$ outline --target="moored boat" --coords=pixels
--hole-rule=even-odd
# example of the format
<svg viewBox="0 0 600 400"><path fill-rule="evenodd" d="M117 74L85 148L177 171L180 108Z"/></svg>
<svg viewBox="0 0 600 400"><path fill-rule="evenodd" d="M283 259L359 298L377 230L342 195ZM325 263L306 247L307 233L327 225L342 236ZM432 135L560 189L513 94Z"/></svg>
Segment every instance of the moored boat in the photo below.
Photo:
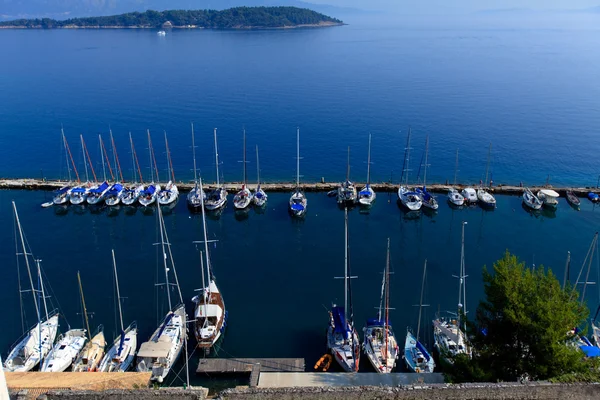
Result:
<svg viewBox="0 0 600 400"><path fill-rule="evenodd" d="M567 200L573 207L578 208L579 208L581 203L579 198L575 194L572 190L567 190L566 192L566 196Z"/></svg>
<svg viewBox="0 0 600 400"><path fill-rule="evenodd" d="M54 192L52 202L55 205L63 205L68 203L69 201L69 197L71 188L72 187L68 185L62 187Z"/></svg>
<svg viewBox="0 0 600 400"><path fill-rule="evenodd" d="M496 200L494 196L487 190L488 183L489 183L491 187L491 182L492 181L488 182L489 169L491 158L491 148L492 146L490 142L488 152L488 156L486 169L485 180L481 186L477 190L477 198L481 207L488 208L492 208L492 209L496 207Z"/></svg>
<svg viewBox="0 0 600 400"><path fill-rule="evenodd" d="M76 359L79 353L83 348L87 340L85 329L72 329L59 337L56 343L44 361L41 371L44 372L64 372L71 366Z"/></svg>
<svg viewBox="0 0 600 400"><path fill-rule="evenodd" d="M538 191L537 196L540 201L542 201L544 207L552 209L556 209L558 205L558 201L559 195L556 191L549 189L542 189Z"/></svg>
<svg viewBox="0 0 600 400"><path fill-rule="evenodd" d="M242 162L243 170L242 187L235 195L233 200L234 208L237 210L243 210L247 208L252 202L252 195L251 191L247 188L246 171L246 163L247 165L246 156L246 133L244 128L243 133L243 158Z"/></svg>
<svg viewBox="0 0 600 400"><path fill-rule="evenodd" d="M400 186L397 193L399 200L403 206L407 208L411 211L417 211L421 209L422 205L422 201L420 195L416 192L412 190L408 187L408 174L410 170L408 167L409 165L410 149L410 144L411 130L409 129L407 136L407 145L405 151L405 158L403 171L404 181L403 185Z"/></svg>
<svg viewBox="0 0 600 400"><path fill-rule="evenodd" d="M119 183L114 183L108 190L105 195L104 201L107 206L115 206L121 202L121 198L124 190L124 186Z"/></svg>
<svg viewBox="0 0 600 400"><path fill-rule="evenodd" d="M204 191L201 191L198 186L198 181L196 161L195 142L194 128L193 123L191 123L192 141L193 164L194 178L194 187L190 191L187 196L187 204L189 209L193 212L197 212L202 211L203 207L203 202L206 198Z"/></svg>
<svg viewBox="0 0 600 400"><path fill-rule="evenodd" d="M422 202L422 206L434 210L436 210L440 207L435 197L428 192L426 188L427 171L428 165L429 167L428 160L428 156L429 138L427 135L426 140L425 155L424 174L423 185L421 188L417 188L416 191L419 195Z"/></svg>
<svg viewBox="0 0 600 400"><path fill-rule="evenodd" d="M522 197L523 197L523 203L528 207L534 210L538 210L542 208L542 201L539 200L532 192L529 188L525 188L525 190Z"/></svg>
<svg viewBox="0 0 600 400"><path fill-rule="evenodd" d="M357 195L358 202L361 206L370 207L376 199L376 192L372 189L370 179L371 152L371 134L369 134L368 156L367 163L367 182L364 188L359 191Z"/></svg>
<svg viewBox="0 0 600 400"><path fill-rule="evenodd" d="M158 191L157 198L158 204L162 206L172 205L177 202L179 195L178 187L175 183L175 179L171 156L168 144L166 132L165 133L165 143L167 158L167 163L168 169L167 173L170 180L166 185L166 186Z"/></svg>
<svg viewBox="0 0 600 400"><path fill-rule="evenodd" d="M260 176L260 168L259 159L258 146L256 146L257 169L257 187L252 197L254 205L258 207L262 207L265 206L268 199L266 192L262 189L261 185Z"/></svg>
<svg viewBox="0 0 600 400"><path fill-rule="evenodd" d="M461 194L464 198L464 202L469 205L477 204L478 200L476 189L469 187L462 189Z"/></svg>
<svg viewBox="0 0 600 400"><path fill-rule="evenodd" d="M111 186L105 181L103 183L90 189L86 198L87 203L91 205L95 205L99 204L104 200L105 196Z"/></svg>
<svg viewBox="0 0 600 400"><path fill-rule="evenodd" d="M226 189L225 190L225 185L220 183L219 166L219 160L217 138L217 130L215 127L214 132L214 145L215 151L216 173L216 187L206 195L204 202L204 206L206 210L213 211L219 210L226 206L227 202L227 197L228 193Z"/></svg>
<svg viewBox="0 0 600 400"><path fill-rule="evenodd" d="M350 147L348 147L347 167L347 171L346 180L339 185L337 191L337 203L343 206L346 205L352 205L356 202L357 198L357 191L355 185L351 182L349 178L350 170Z"/></svg>
<svg viewBox="0 0 600 400"><path fill-rule="evenodd" d="M448 201L452 204L459 207L464 205L465 201L465 199L463 195L458 192L458 190L454 188L450 188L448 192Z"/></svg>
<svg viewBox="0 0 600 400"><path fill-rule="evenodd" d="M587 196L589 200L593 203L598 203L596 202L600 201L600 196L597 194L593 192L588 192Z"/></svg>
<svg viewBox="0 0 600 400"><path fill-rule="evenodd" d="M288 204L291 215L295 217L304 217L306 213L307 205L307 200L305 195L303 191L301 190L299 181L300 179L300 161L299 128L297 128L297 151L296 158L297 164L296 173L296 186L293 193L290 197Z"/></svg>

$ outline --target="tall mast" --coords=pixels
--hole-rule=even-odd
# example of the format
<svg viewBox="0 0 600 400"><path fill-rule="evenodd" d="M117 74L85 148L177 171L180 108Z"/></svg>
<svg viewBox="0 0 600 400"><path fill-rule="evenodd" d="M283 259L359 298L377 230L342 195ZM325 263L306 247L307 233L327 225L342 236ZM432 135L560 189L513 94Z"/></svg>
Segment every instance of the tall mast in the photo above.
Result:
<svg viewBox="0 0 600 400"><path fill-rule="evenodd" d="M167 157L168 172L169 180L175 181L174 173L172 163L172 161L168 144L166 131L164 131L165 138L165 142Z"/></svg>
<svg viewBox="0 0 600 400"><path fill-rule="evenodd" d="M296 183L296 187L297 191L299 187L299 182L300 174L299 170L300 166L300 153L299 134L300 136L299 130L299 126L297 129L297 157L296 155L297 162L297 166Z"/></svg>
<svg viewBox="0 0 600 400"><path fill-rule="evenodd" d="M460 268L459 277L458 275L459 283L459 287L458 310L457 316L458 320L458 325L460 328L461 316L463 312L466 316L466 284L465 253L464 247L465 239L465 226L468 222L464 221L462 223L461 255ZM466 331L466 319L464 322L464 328Z"/></svg>
<svg viewBox="0 0 600 400"><path fill-rule="evenodd" d="M168 273L169 269L167 263L167 255L165 249L165 242L163 228L162 211L161 213L160 207L157 207L158 210L159 226L161 241L161 245L163 256L163 260L165 275L165 284L167 295L169 310L173 309L172 308L171 298L170 294L169 279Z"/></svg>
<svg viewBox="0 0 600 400"><path fill-rule="evenodd" d="M118 305L121 331L124 331L123 319L122 315L121 300L119 286L117 270L116 266L115 253L113 248L112 251L112 256L115 281L117 296Z"/></svg>
<svg viewBox="0 0 600 400"><path fill-rule="evenodd" d="M243 186L245 189L246 183L246 136L245 127L243 130Z"/></svg>
<svg viewBox="0 0 600 400"><path fill-rule="evenodd" d="M405 180L405 186L408 186L408 172L410 171L409 167L410 147L411 128L409 128L407 138L407 146L405 150L406 152L405 166L405 170L403 171L405 174L404 178Z"/></svg>
<svg viewBox="0 0 600 400"><path fill-rule="evenodd" d="M132 164L132 169L133 175L132 182L137 182L136 174L136 170L135 153L132 138L131 132L129 132L129 137L131 150Z"/></svg>
<svg viewBox="0 0 600 400"><path fill-rule="evenodd" d="M69 154L67 150L66 141L64 133L64 130L61 124L61 132L62 140L65 152L66 165L68 173L69 182L73 181L72 180L71 173L71 169L69 163Z"/></svg>
<svg viewBox="0 0 600 400"><path fill-rule="evenodd" d="M84 157L87 156L88 163L91 171L94 178L95 183L96 182L98 181L94 170L93 165L91 161L91 156L90 158L89 153L86 145L83 139L83 136L81 135L82 146L84 151ZM87 171L86 174L87 176Z"/></svg>
<svg viewBox="0 0 600 400"><path fill-rule="evenodd" d="M426 139L425 152L425 156L424 173L423 186L426 187L427 170L428 166L428 151L429 141L429 137L427 134Z"/></svg>
<svg viewBox="0 0 600 400"><path fill-rule="evenodd" d="M258 147L256 144L256 150L257 168L257 191L260 187L260 174L259 157Z"/></svg>
<svg viewBox="0 0 600 400"><path fill-rule="evenodd" d="M456 185L457 177L458 167L458 163L459 157L458 159L459 154L459 150L457 147L456 154L455 168L454 175L454 186Z"/></svg>
<svg viewBox="0 0 600 400"><path fill-rule="evenodd" d="M175 284L173 284L177 287L179 298L180 304L183 304L183 299L178 277L175 266L174 260L171 249L171 245L166 228L162 212L162 209L159 213L159 217L164 235L164 244L168 250L168 256L171 262L171 266L173 271L173 275L175 280ZM165 264L166 262L166 252L165 254ZM168 268L167 271L168 273Z"/></svg>
<svg viewBox="0 0 600 400"><path fill-rule="evenodd" d="M421 322L421 320L423 303L423 299L425 280L427 263L427 259L426 258L424 265L423 275L422 282L421 292L419 308L419 318L418 323L417 334L416 338L418 342L419 339Z"/></svg>
<svg viewBox="0 0 600 400"><path fill-rule="evenodd" d="M348 268L349 270L348 255L348 219L347 206L345 209L345 257L344 262L345 266L344 279L344 284L345 288L344 293L344 308L346 322L348 318L348 285L349 273Z"/></svg>
<svg viewBox="0 0 600 400"><path fill-rule="evenodd" d="M101 158L103 173L103 180L106 181L106 171L104 159L105 154L104 151L104 146L102 140L101 135L97 135L99 136L100 150L101 154Z"/></svg>
<svg viewBox="0 0 600 400"><path fill-rule="evenodd" d="M87 330L88 336L88 338L91 342L91 332L90 330L88 316L86 307L85 302L80 276L80 272L78 270L77 275L78 281L81 299L82 303L83 313Z"/></svg>
<svg viewBox="0 0 600 400"><path fill-rule="evenodd" d="M89 177L88 173L86 157L85 153L85 149L84 144L83 137L84 136L80 135L81 146L82 148L82 152L84 164L86 177L86 182L89 182Z"/></svg>
<svg viewBox="0 0 600 400"><path fill-rule="evenodd" d="M40 286L39 290L43 301L44 310L46 317L46 321L49 318L47 305L44 286L41 271L41 261L43 260L37 259L35 261L36 263L37 271L39 282L39 286Z"/></svg>
<svg viewBox="0 0 600 400"><path fill-rule="evenodd" d="M65 147L68 153L69 157L71 161L72 166L77 178L77 181L80 182L80 180L76 166L73 159L72 154L70 151L70 147L69 147L65 136L63 131L63 139ZM62 128L61 131L62 133Z"/></svg>
<svg viewBox="0 0 600 400"><path fill-rule="evenodd" d="M193 160L194 178L194 182L197 186L197 174L196 157L195 146L194 129L193 122L191 123L192 141Z"/></svg>
<svg viewBox="0 0 600 400"><path fill-rule="evenodd" d="M367 187L369 187L370 183L370 174L371 156L371 135L369 132L368 156L367 169Z"/></svg>
<svg viewBox="0 0 600 400"><path fill-rule="evenodd" d="M486 187L488 183L488 176L490 161L491 155L491 151L492 145L491 143L489 144L488 155L486 170L486 172L484 184Z"/></svg>
<svg viewBox="0 0 600 400"><path fill-rule="evenodd" d="M36 312L39 316L39 307L38 300L36 296L34 285L32 277L31 270L29 262L29 256L31 256L31 253L28 253L24 238L23 232L16 206L15 202L12 201L13 208L17 225L19 232L20 239L23 251L22 255L24 255L25 260L29 279ZM21 254L17 253L17 257Z"/></svg>
<svg viewBox="0 0 600 400"><path fill-rule="evenodd" d="M201 198L202 219L204 243L204 251L206 259L207 277L208 282L210 287L210 282L212 278L209 254L208 245L209 242L207 236L206 219L204 209L204 199L202 195ZM200 178L199 181L200 188L200 192L204 191L203 190L202 183L202 178Z"/></svg>
<svg viewBox="0 0 600 400"><path fill-rule="evenodd" d="M111 143L113 154L113 158L114 164L118 170L119 176L118 174L118 178L120 178L120 182L123 182L123 177L122 170L120 166L120 162L119 161L117 152L116 147L111 129L109 129L109 132Z"/></svg>
<svg viewBox="0 0 600 400"><path fill-rule="evenodd" d="M347 183L349 181L350 169L350 146L348 146L347 157L347 175L346 179Z"/></svg>
<svg viewBox="0 0 600 400"><path fill-rule="evenodd" d="M137 165L137 170L140 181L140 183L143 183L143 179L136 152L133 143L132 139L131 132L129 132L130 144L131 144L132 158L134 173L134 180L135 178L135 173L136 167Z"/></svg>
<svg viewBox="0 0 600 400"><path fill-rule="evenodd" d="M570 251L568 251L567 254L567 258L565 268L563 283L562 288L563 286L563 290L566 286L566 282L567 282L569 278L570 266L571 259L570 255Z"/></svg>
<svg viewBox="0 0 600 400"><path fill-rule="evenodd" d="M385 277L385 322L384 326L385 332L385 352L384 359L387 363L388 349L388 341L389 319L389 277L390 255L390 240L388 237L387 246L386 266Z"/></svg>
<svg viewBox="0 0 600 400"><path fill-rule="evenodd" d="M218 188L220 185L219 166L218 154L217 135L217 128L214 128L214 144L215 152L216 172L216 184Z"/></svg>

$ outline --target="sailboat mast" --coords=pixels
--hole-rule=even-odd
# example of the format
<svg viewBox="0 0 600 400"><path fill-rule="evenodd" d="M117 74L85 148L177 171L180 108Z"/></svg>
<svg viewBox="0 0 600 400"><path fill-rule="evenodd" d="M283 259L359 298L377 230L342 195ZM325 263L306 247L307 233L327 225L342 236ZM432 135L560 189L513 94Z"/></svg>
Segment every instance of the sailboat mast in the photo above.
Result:
<svg viewBox="0 0 600 400"><path fill-rule="evenodd" d="M464 249L465 237L465 226L468 222L464 221L462 223L461 255L460 269L459 276L459 289L458 312L457 316L458 320L458 325L460 328L461 316L461 307L463 312L466 316L466 284L465 280L466 276L465 272L465 253ZM466 331L466 321L464 321L464 328Z"/></svg>
<svg viewBox="0 0 600 400"><path fill-rule="evenodd" d="M80 276L80 272L78 270L77 275L78 280L80 295L81 297L83 313L89 340L91 341L91 332L90 330L88 316L86 307L85 302Z"/></svg>
<svg viewBox="0 0 600 400"><path fill-rule="evenodd" d="M172 306L170 292L168 272L169 270L167 263L167 255L165 249L165 242L163 228L163 224L162 213L159 206L157 207L158 211L159 221L159 225L161 241L161 245L163 256L163 260L165 275L165 282L168 302L169 310L171 310Z"/></svg>
<svg viewBox="0 0 600 400"><path fill-rule="evenodd" d="M46 317L46 321L49 318L47 305L44 286L41 271L41 262L40 258L35 260L36 263L37 271L39 282L39 286L40 286L39 290L41 291L41 297L43 301L44 309Z"/></svg>
<svg viewBox="0 0 600 400"><path fill-rule="evenodd" d="M297 129L297 153L296 157L297 161L297 165L296 184L297 191L299 187L299 182L300 174L299 170L300 166L300 162L299 135L300 135L299 130L299 126Z"/></svg>
<svg viewBox="0 0 600 400"><path fill-rule="evenodd" d="M406 156L405 165L405 178L404 176L405 182L405 186L408 186L408 172L410 171L409 166L410 150L410 146L411 128L409 128L407 139Z"/></svg>
<svg viewBox="0 0 600 400"><path fill-rule="evenodd" d="M95 181L96 182L98 181L94 170L93 165L91 161L91 156L90 158L89 153L82 136L81 134L81 138L84 151L84 157L87 156L89 166Z"/></svg>
<svg viewBox="0 0 600 400"><path fill-rule="evenodd" d="M458 166L458 162L459 150L457 147L456 154L455 168L454 175L454 187L456 184L457 178Z"/></svg>
<svg viewBox="0 0 600 400"><path fill-rule="evenodd" d="M426 258L424 265L423 275L422 282L421 292L419 308L419 318L418 323L417 334L416 339L419 340L420 331L423 302L423 298L425 282L426 272L427 263L427 259Z"/></svg>
<svg viewBox="0 0 600 400"><path fill-rule="evenodd" d="M80 135L81 146L82 148L82 152L84 164L86 177L86 182L89 182L89 177L88 173L86 157L85 153L85 149L84 144L83 137L84 136Z"/></svg>
<svg viewBox="0 0 600 400"><path fill-rule="evenodd" d="M64 144L68 153L69 157L71 161L71 164L76 175L78 183L80 180L76 166L73 159L72 154L70 151L70 146L69 148L68 143L64 134L64 131L63 134L63 138ZM62 133L62 128L61 131Z"/></svg>
<svg viewBox="0 0 600 400"><path fill-rule="evenodd" d="M243 186L245 189L246 183L246 136L245 127L243 130Z"/></svg>
<svg viewBox="0 0 600 400"><path fill-rule="evenodd" d="M36 314L39 314L39 306L35 292L29 261L28 257L32 254L27 253L27 248L25 244L22 228L17 210L16 205L14 201L12 201L13 208L18 229L21 243L25 260L33 298L36 311ZM17 257L21 254L17 253Z"/></svg>
<svg viewBox="0 0 600 400"><path fill-rule="evenodd" d="M203 253L204 252L200 251L201 272L202 284L202 295L204 298L204 289L206 288L205 271L204 264ZM207 306L206 301L203 302L204 308L204 315L207 315ZM207 322L207 320L205 319L204 326Z"/></svg>
<svg viewBox="0 0 600 400"><path fill-rule="evenodd" d="M490 142L488 152L488 157L487 162L485 179L484 184L486 187L488 184L488 177L491 154L491 151L492 145Z"/></svg>
<svg viewBox="0 0 600 400"><path fill-rule="evenodd" d="M428 166L428 151L429 141L429 137L427 134L426 139L425 152L425 156L424 173L423 186L426 187L427 170Z"/></svg>
<svg viewBox="0 0 600 400"><path fill-rule="evenodd" d="M140 183L143 183L143 179L142 175L141 170L137 156L133 143L132 139L131 132L129 132L130 144L131 144L132 158L134 173L134 180L135 178L135 171L137 166L137 170L140 181Z"/></svg>
<svg viewBox="0 0 600 400"><path fill-rule="evenodd" d="M220 185L219 166L218 152L217 137L217 128L214 128L214 145L215 151L216 171L216 184L218 188Z"/></svg>
<svg viewBox="0 0 600 400"><path fill-rule="evenodd" d="M368 154L367 171L367 188L370 184L370 174L371 156L371 135L369 132Z"/></svg>
<svg viewBox="0 0 600 400"><path fill-rule="evenodd" d="M210 284L211 279L210 266L210 262L208 248L207 230L206 225L206 220L204 208L204 197L200 195L201 199L202 219L203 232L205 252L206 261L207 275L208 283ZM199 179L200 190L201 194L203 191L202 178Z"/></svg>
<svg viewBox="0 0 600 400"><path fill-rule="evenodd" d="M345 208L345 255L344 262L345 266L344 279L344 304L345 320L348 321L348 284L349 275L348 266L349 268L348 259L348 215L347 208Z"/></svg>
<svg viewBox="0 0 600 400"><path fill-rule="evenodd" d="M71 169L69 163L69 155L67 149L65 137L64 133L65 132L61 124L61 133L63 145L65 152L66 165L68 174L69 182L73 181L72 180L71 173Z"/></svg>
<svg viewBox="0 0 600 400"><path fill-rule="evenodd" d="M122 332L124 329L121 302L120 292L118 278L117 270L116 266L115 253L113 248L112 250L112 256L115 281L117 296L118 305L120 322L121 330Z"/></svg>
<svg viewBox="0 0 600 400"><path fill-rule="evenodd" d="M101 158L103 173L103 180L106 181L106 171L104 159L105 154L104 151L104 147L101 136L102 135L98 135L99 137L100 150L101 154Z"/></svg>
<svg viewBox="0 0 600 400"><path fill-rule="evenodd" d="M196 161L195 142L194 128L193 121L191 124L192 140L193 161L194 177L194 183L197 184L197 170Z"/></svg>
<svg viewBox="0 0 600 400"><path fill-rule="evenodd" d="M258 147L256 144L256 149L257 167L257 189L260 188L260 174L259 157Z"/></svg>
<svg viewBox="0 0 600 400"><path fill-rule="evenodd" d="M571 258L570 251L568 251L567 254L567 260L566 260L564 276L563 281L563 286L562 284L563 290L566 286L566 282L567 282L569 278L570 266Z"/></svg>
<svg viewBox="0 0 600 400"><path fill-rule="evenodd" d="M347 183L349 181L350 169L350 146L348 146L347 157L347 174L346 179Z"/></svg>
<svg viewBox="0 0 600 400"><path fill-rule="evenodd" d="M384 358L387 364L388 349L389 313L389 276L390 254L390 240L388 237L387 246L386 266L385 275L385 322L384 326L385 334L385 349Z"/></svg>
<svg viewBox="0 0 600 400"><path fill-rule="evenodd" d="M123 182L123 177L122 170L120 166L120 162L119 161L117 152L116 147L111 129L109 129L109 135L110 137L113 154L113 158L114 164L118 170L119 175L117 176L120 178L120 182Z"/></svg>
<svg viewBox="0 0 600 400"><path fill-rule="evenodd" d="M165 132L164 130L165 142L167 156L168 174L170 180L175 181L174 173L173 169L171 156L170 151L168 145L166 130Z"/></svg>

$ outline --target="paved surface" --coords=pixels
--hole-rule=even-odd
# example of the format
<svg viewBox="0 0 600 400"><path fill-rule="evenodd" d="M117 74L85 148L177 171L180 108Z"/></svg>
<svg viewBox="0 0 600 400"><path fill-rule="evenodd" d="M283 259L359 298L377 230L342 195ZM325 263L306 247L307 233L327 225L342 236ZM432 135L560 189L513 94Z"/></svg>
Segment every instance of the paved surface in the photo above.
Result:
<svg viewBox="0 0 600 400"><path fill-rule="evenodd" d="M23 373L11 372L5 372L6 381L8 387L11 391L25 389L39 389L52 390L57 389L101 391L111 389L124 389L147 388L151 374L150 372L144 373L133 372L119 373L84 372L80 373L66 372L61 373L43 372L27 372Z"/></svg>
<svg viewBox="0 0 600 400"><path fill-rule="evenodd" d="M308 387L312 387L333 386L337 387L346 386L396 386L400 385L444 383L444 378L442 374L438 373L429 374L403 373L380 374L376 373L312 373L308 372L300 373L287 373L283 372L273 373L262 373L261 371L258 388Z"/></svg>
<svg viewBox="0 0 600 400"><path fill-rule="evenodd" d="M260 372L301 372L305 371L305 360L302 358L208 358L200 360L196 372L199 373L228 373L251 372L254 365L260 364Z"/></svg>

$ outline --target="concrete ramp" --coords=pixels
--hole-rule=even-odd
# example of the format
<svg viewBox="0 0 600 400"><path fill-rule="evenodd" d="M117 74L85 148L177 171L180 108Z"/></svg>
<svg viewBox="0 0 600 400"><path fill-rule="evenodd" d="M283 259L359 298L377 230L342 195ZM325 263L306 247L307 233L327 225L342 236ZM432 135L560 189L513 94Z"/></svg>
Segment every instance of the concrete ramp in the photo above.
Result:
<svg viewBox="0 0 600 400"><path fill-rule="evenodd" d="M427 374L405 373L377 374L379 373L322 373L305 372L301 373L289 372L261 372L258 384L259 388L309 387L315 387L332 386L336 387L359 386L394 386L403 385L444 383L444 379L443 374L439 373Z"/></svg>

